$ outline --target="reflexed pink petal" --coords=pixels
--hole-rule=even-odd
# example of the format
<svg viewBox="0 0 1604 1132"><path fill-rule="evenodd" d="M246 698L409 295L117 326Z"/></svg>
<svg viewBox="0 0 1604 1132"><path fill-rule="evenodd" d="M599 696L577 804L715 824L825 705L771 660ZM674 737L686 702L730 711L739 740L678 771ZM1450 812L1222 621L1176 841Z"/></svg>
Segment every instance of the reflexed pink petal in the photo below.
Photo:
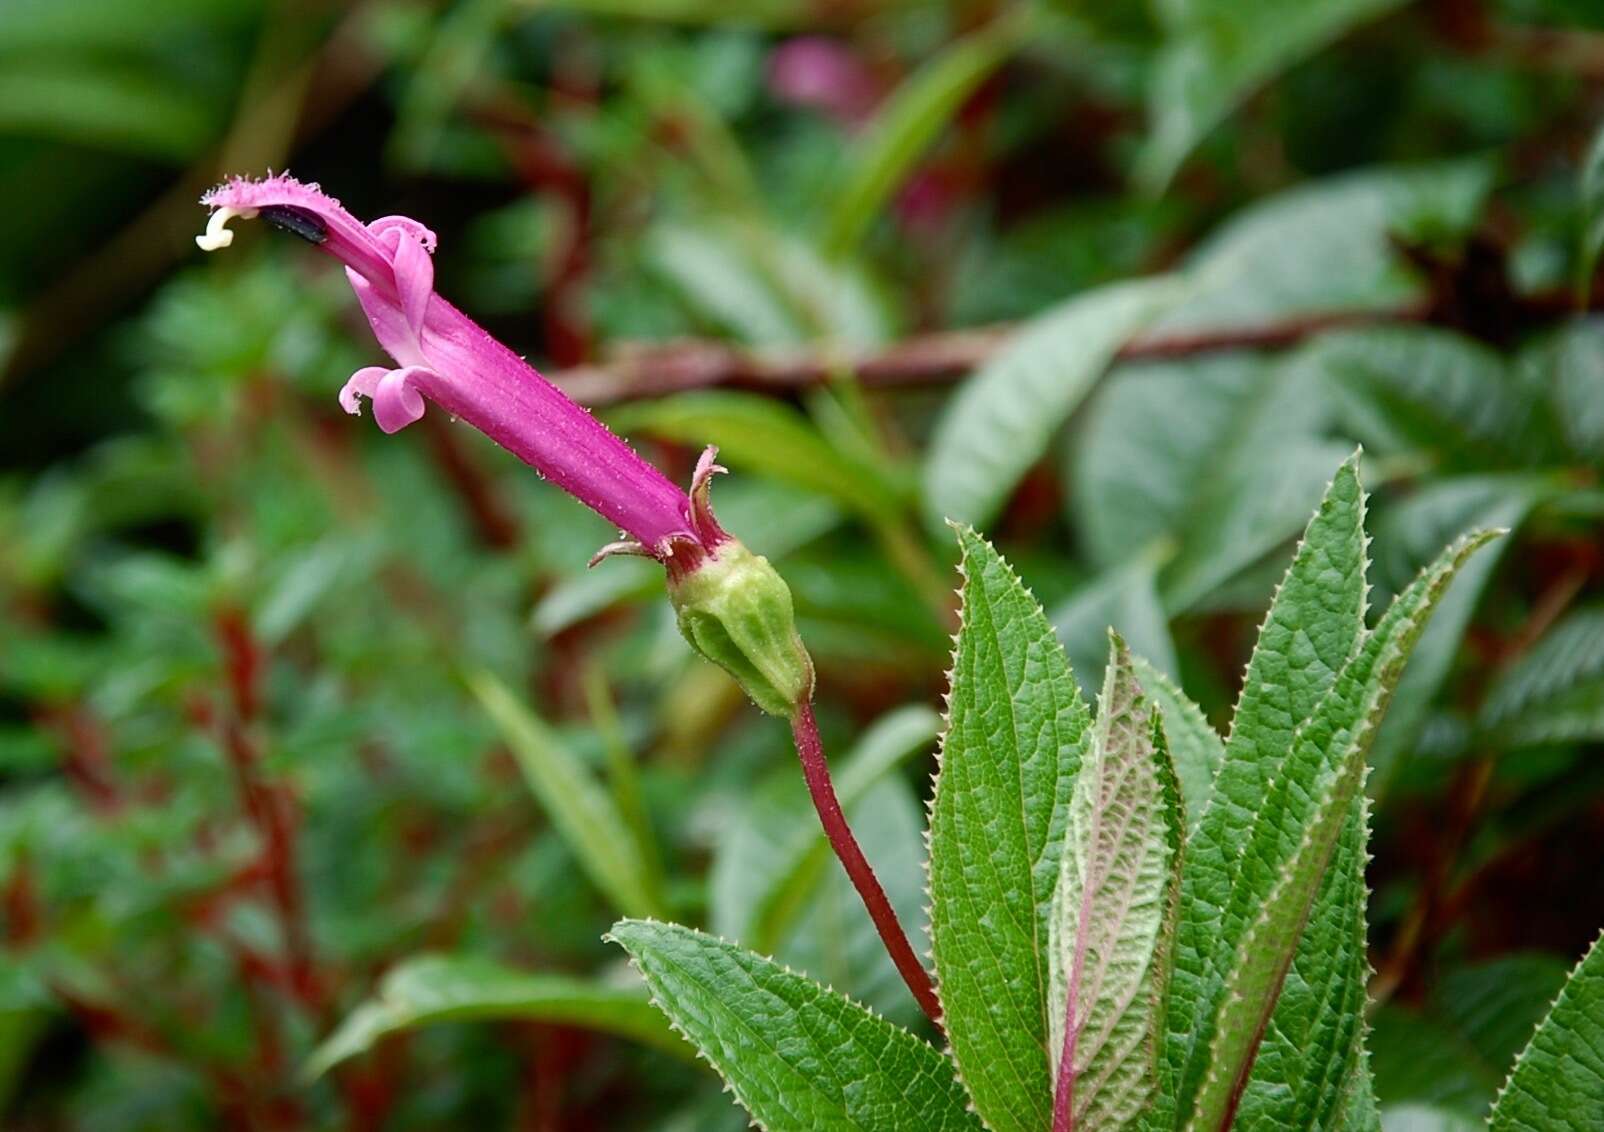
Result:
<svg viewBox="0 0 1604 1132"><path fill-rule="evenodd" d="M374 417L380 428L387 433L394 433L421 418L425 410L424 398L415 383L422 377L433 376L420 367L405 367L389 371L379 382L373 397Z"/></svg>
<svg viewBox="0 0 1604 1132"><path fill-rule="evenodd" d="M380 381L389 371L386 367L370 366L358 370L349 378L339 394L339 403L346 412L353 415L360 415L362 398L373 399Z"/></svg>

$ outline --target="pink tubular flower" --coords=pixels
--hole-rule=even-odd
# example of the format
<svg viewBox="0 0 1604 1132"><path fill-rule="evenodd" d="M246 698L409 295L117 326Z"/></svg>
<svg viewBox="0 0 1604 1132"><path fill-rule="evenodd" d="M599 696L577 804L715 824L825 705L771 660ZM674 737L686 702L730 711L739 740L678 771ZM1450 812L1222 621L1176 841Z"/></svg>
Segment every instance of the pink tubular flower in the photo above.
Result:
<svg viewBox="0 0 1604 1132"><path fill-rule="evenodd" d="M717 467L710 448L699 461L690 494L680 489L583 408L433 290L435 233L409 217L389 216L365 225L317 187L281 174L256 181L235 177L201 198L214 211L198 245L208 251L231 245L230 219L259 217L304 239L340 261L379 343L396 365L364 367L351 376L339 396L346 411L359 414L361 397L371 399L378 427L391 434L422 417L427 400L472 425L620 528L621 539L598 552L597 559L616 553L645 554L664 562L672 575L695 568L729 539L710 512L708 484Z"/></svg>

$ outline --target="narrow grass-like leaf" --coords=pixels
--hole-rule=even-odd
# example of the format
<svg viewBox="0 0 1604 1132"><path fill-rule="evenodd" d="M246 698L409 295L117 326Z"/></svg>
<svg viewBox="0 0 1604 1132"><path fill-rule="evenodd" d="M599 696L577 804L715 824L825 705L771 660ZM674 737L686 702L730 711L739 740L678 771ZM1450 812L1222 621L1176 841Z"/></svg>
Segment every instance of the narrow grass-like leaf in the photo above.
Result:
<svg viewBox="0 0 1604 1132"><path fill-rule="evenodd" d="M915 1129L944 1132L980 1129L948 1061L936 1048L846 998L749 951L683 926L625 919L613 927L610 938L628 950L658 1006L722 1076L755 1121L769 1132Z"/></svg>
<svg viewBox="0 0 1604 1132"><path fill-rule="evenodd" d="M657 914L663 907L661 896L649 886L650 871L644 866L637 846L609 794L550 729L530 711L497 678L482 672L469 675L470 686L502 735L519 764L532 791L592 882L624 913Z"/></svg>
<svg viewBox="0 0 1604 1132"><path fill-rule="evenodd" d="M609 423L624 433L643 433L694 444L718 444L721 460L830 497L856 513L872 519L889 521L901 509L896 490L873 466L852 458L832 445L796 410L757 394L709 391L680 394L624 407L609 415Z"/></svg>
<svg viewBox="0 0 1604 1132"><path fill-rule="evenodd" d="M946 519L982 526L995 516L1023 474L1044 454L1051 438L1089 392L1120 347L1181 292L1176 280L1161 277L1109 285L1077 296L1029 322L1008 345L962 386L947 406L927 452L924 473L926 516L934 526Z"/></svg>
<svg viewBox="0 0 1604 1132"><path fill-rule="evenodd" d="M1049 931L1071 790L1089 736L1090 718L1060 646L1040 607L990 545L969 528L957 527L964 575L962 621L954 655L947 725L930 819L930 877L933 956L952 1054L976 1108L992 1132L1039 1132L1050 1125L1052 1081L1048 1050Z"/></svg>
<svg viewBox="0 0 1604 1132"><path fill-rule="evenodd" d="M1150 1104L1158 1085L1157 1067L1164 994L1174 930L1184 824L1180 796L1161 721L1136 680L1129 649L1114 636L1092 738L1075 783L1050 928L1049 1051L1063 1051L1055 1062L1055 1090L1066 1096L1074 1127L1114 1130L1131 1126Z"/></svg>
<svg viewBox="0 0 1604 1132"><path fill-rule="evenodd" d="M1329 862L1363 783L1366 752L1414 643L1458 567L1493 535L1483 531L1451 547L1397 599L1341 672L1308 721L1298 728L1289 753L1247 833L1242 870L1228 900L1236 922L1248 922L1247 932L1232 940L1236 954L1220 995L1205 1070L1187 1128L1220 1131L1230 1127Z"/></svg>
<svg viewBox="0 0 1604 1132"><path fill-rule="evenodd" d="M1584 161L1579 184L1582 222L1582 241L1579 268L1579 290L1584 307L1591 294L1592 277L1596 269L1600 254L1604 251L1604 124L1601 124L1592 141Z"/></svg>
<svg viewBox="0 0 1604 1132"><path fill-rule="evenodd" d="M1012 13L948 46L914 73L886 102L855 146L827 221L824 243L828 252L839 257L848 254L860 241L887 201L934 139L980 84L1004 62L1027 29L1028 6L1019 5Z"/></svg>
<svg viewBox="0 0 1604 1132"><path fill-rule="evenodd" d="M1225 744L1202 712L1171 679L1142 656L1133 654L1131 662L1135 678L1162 719L1166 740L1178 783L1188 833L1197 826L1213 790L1214 777L1225 758Z"/></svg>
<svg viewBox="0 0 1604 1132"><path fill-rule="evenodd" d="M1518 1059L1494 1106L1489 1127L1492 1132L1556 1132L1596 1128L1604 1106L1604 947L1597 939L1570 976L1555 1003Z"/></svg>
<svg viewBox="0 0 1604 1132"><path fill-rule="evenodd" d="M383 1038L402 1031L442 1022L487 1019L531 1020L584 1027L639 1041L689 1059L693 1053L650 1002L644 987L611 985L560 975L516 971L482 958L427 955L412 958L391 969L382 979L377 996L359 1005L315 1051L306 1066L308 1076L317 1076L343 1061L372 1049Z"/></svg>

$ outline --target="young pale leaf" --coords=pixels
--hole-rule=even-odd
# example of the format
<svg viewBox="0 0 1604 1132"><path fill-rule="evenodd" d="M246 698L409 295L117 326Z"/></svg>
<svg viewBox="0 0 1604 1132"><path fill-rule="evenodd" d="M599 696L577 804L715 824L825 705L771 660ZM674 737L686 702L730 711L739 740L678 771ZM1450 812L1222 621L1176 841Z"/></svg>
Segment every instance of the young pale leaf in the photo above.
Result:
<svg viewBox="0 0 1604 1132"><path fill-rule="evenodd" d="M586 874L620 911L653 914L663 907L660 894L648 886L651 872L644 866L640 850L612 799L556 735L493 676L482 672L470 675L469 684L517 760L530 787Z"/></svg>
<svg viewBox="0 0 1604 1132"><path fill-rule="evenodd" d="M1119 348L1181 292L1175 279L1160 277L1113 284L1077 296L1028 323L1009 344L963 385L948 404L927 452L924 473L926 515L934 526L947 519L981 526L994 517L1022 475L1043 455L1053 435L1085 397Z"/></svg>
<svg viewBox="0 0 1604 1132"><path fill-rule="evenodd" d="M1596 1128L1604 1106L1604 947L1597 939L1570 976L1555 1003L1518 1060L1492 1111L1490 1132L1555 1132Z"/></svg>
<svg viewBox="0 0 1604 1132"><path fill-rule="evenodd" d="M1365 583L1364 499L1355 457L1340 467L1307 529L1263 626L1244 681L1223 760L1216 775L1210 801L1188 842L1169 1009L1170 1039L1166 1044L1166 1067L1172 1082L1163 1099L1187 1112L1206 1057L1209 1031L1233 948L1245 925L1228 919L1232 893L1242 867L1243 839L1291 747L1294 731L1310 715L1354 649L1363 630Z"/></svg>
<svg viewBox="0 0 1604 1132"><path fill-rule="evenodd" d="M857 142L828 217L824 245L836 257L852 252L889 198L942 129L975 90L1005 61L1028 28L1027 9L1021 5L1009 16L956 41L914 73L878 111L873 122Z"/></svg>
<svg viewBox="0 0 1604 1132"><path fill-rule="evenodd" d="M955 649L947 724L930 820L930 878L933 956L952 1054L976 1108L992 1132L1041 1132L1051 1121L1048 1002L1050 916L1071 792L1089 735L1089 714L1057 640L1039 605L992 548L970 528L957 527L964 576L962 622Z"/></svg>
<svg viewBox="0 0 1604 1132"><path fill-rule="evenodd" d="M1225 744L1201 711L1169 677L1140 655L1132 655L1131 664L1135 678L1162 719L1167 745L1178 783L1188 833L1196 827L1212 793L1215 774L1225 758Z"/></svg>
<svg viewBox="0 0 1604 1132"><path fill-rule="evenodd" d="M947 1132L980 1129L948 1060L934 1047L846 998L749 951L683 926L625 919L614 926L609 937L629 951L659 1007L720 1074L756 1122L770 1132L902 1128Z"/></svg>
<svg viewBox="0 0 1604 1132"><path fill-rule="evenodd" d="M306 1072L316 1077L344 1060L370 1050L387 1035L439 1022L484 1019L522 1019L585 1027L640 1041L689 1059L693 1053L652 1006L643 986L610 986L561 975L520 972L481 958L426 955L412 958L391 969L382 979L377 997L360 1004L310 1057Z"/></svg>
<svg viewBox="0 0 1604 1132"><path fill-rule="evenodd" d="M1054 1061L1056 1090L1067 1093L1074 1127L1117 1129L1132 1126L1156 1093L1158 1046L1179 882L1184 821L1175 771L1166 748L1162 723L1137 682L1128 648L1114 636L1092 739L1074 786L1050 927L1049 1052L1063 1051Z"/></svg>
<svg viewBox="0 0 1604 1132"><path fill-rule="evenodd" d="M1410 651L1440 597L1460 565L1493 535L1482 531L1451 547L1396 599L1295 736L1278 778L1272 783L1247 834L1238 881L1230 894L1231 921L1250 925L1235 941L1235 956L1220 995L1204 1074L1187 1128L1222 1131L1231 1125L1318 891L1363 782L1366 752Z"/></svg>

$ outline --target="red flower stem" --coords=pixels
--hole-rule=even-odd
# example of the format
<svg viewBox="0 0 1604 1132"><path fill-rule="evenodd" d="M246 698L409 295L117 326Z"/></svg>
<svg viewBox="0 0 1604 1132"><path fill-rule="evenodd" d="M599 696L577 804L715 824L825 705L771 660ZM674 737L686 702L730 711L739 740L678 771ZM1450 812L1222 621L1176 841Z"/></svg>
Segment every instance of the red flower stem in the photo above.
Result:
<svg viewBox="0 0 1604 1132"><path fill-rule="evenodd" d="M917 957L883 889L849 827L834 790L811 702L800 703L792 720L792 730L807 786L827 839L860 896L892 960L921 1008L940 1030L942 1010L929 974Z"/></svg>

